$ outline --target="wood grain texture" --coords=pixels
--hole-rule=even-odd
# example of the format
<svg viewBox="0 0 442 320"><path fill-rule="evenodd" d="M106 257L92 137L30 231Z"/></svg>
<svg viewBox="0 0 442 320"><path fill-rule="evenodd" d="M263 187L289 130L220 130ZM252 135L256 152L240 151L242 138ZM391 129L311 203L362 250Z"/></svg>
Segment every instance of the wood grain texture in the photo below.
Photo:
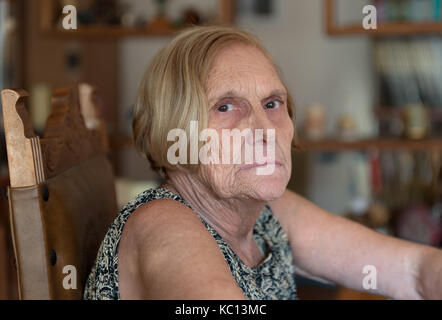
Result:
<svg viewBox="0 0 442 320"><path fill-rule="evenodd" d="M2 91L1 95L4 124L9 168L10 182L11 187L27 187L41 183L44 179L42 155L38 136L36 136L32 127L32 123L25 106L25 100L28 95L26 91L20 89L16 90L11 90L7 89Z"/></svg>
<svg viewBox="0 0 442 320"><path fill-rule="evenodd" d="M54 90L51 102L51 111L41 138L35 134L25 104L28 93L23 90L3 90L2 95L6 142L11 180L9 191L9 203L11 235L17 267L18 291L20 299L81 299L87 275L94 261L99 246L109 225L114 218L117 210L112 168L107 158L107 137L104 122L97 107L95 88L86 84L73 87L65 87ZM68 290L62 285L65 275L63 270L66 265L73 265L78 273L78 287ZM0 295L6 296L8 288L0 286ZM6 236L5 229L0 227L0 240ZM6 272L0 264L0 279Z"/></svg>
<svg viewBox="0 0 442 320"><path fill-rule="evenodd" d="M82 161L108 152L108 145L104 121L100 120L93 98L95 90L91 85L83 84L78 87L67 87L55 89L51 102L52 110L46 124L43 138L38 137L33 130L31 120L25 106L25 101L28 96L27 92L21 89L13 90L8 89L2 91L2 103L11 187L26 187L37 185L46 179L54 176ZM80 111L79 100L79 90L83 90L82 99L84 106ZM84 111L86 117L82 116Z"/></svg>
<svg viewBox="0 0 442 320"><path fill-rule="evenodd" d="M85 119L80 110L79 103L78 88L66 87L55 89L51 103L52 109L46 124L44 135L41 141L44 163L44 171L47 178L54 176L82 161L107 152L106 132L103 123L98 120L95 121L94 128L90 131L86 126ZM94 122L94 117L96 113L88 112L89 123ZM91 108L91 104L84 109ZM83 98L85 102L88 98Z"/></svg>

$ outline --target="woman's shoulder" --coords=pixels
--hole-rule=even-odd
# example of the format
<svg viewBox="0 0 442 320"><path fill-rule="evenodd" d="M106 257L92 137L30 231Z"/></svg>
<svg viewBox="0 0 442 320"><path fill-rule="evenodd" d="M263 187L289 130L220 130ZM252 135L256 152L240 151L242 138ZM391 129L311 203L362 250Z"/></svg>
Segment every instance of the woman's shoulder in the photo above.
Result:
<svg viewBox="0 0 442 320"><path fill-rule="evenodd" d="M141 206L146 204L159 203L155 200L174 200L169 202L172 203L177 202L189 207L189 205L178 195L165 188L158 188L154 189L147 189L140 193L134 198L130 201L121 209L120 214L126 211L133 212Z"/></svg>
<svg viewBox="0 0 442 320"><path fill-rule="evenodd" d="M208 281L204 284L200 283L200 288L207 286L207 290L211 289L208 285L221 279L221 284L226 283L231 291L235 284L230 282L231 275L220 251L215 241L202 223L198 215L188 206L180 202L167 197L161 197L143 204L136 209L127 221L123 233L119 250L120 262L120 277L126 281L121 291L123 297L133 297L129 294L131 286L137 287L141 285L139 279L145 279L145 283L158 284L161 290L155 290L155 285L135 290L137 292L144 292L145 296L153 298L162 298L161 293L169 298L186 296L190 287L201 281ZM177 287L187 288L182 292L178 292Z"/></svg>
<svg viewBox="0 0 442 320"><path fill-rule="evenodd" d="M129 234L134 238L140 238L142 241L145 237L166 236L172 239L184 225L193 230L202 228L201 222L197 215L183 199L179 196L166 189L150 189L137 196L133 202L128 204L129 207L132 212L126 221L123 233Z"/></svg>

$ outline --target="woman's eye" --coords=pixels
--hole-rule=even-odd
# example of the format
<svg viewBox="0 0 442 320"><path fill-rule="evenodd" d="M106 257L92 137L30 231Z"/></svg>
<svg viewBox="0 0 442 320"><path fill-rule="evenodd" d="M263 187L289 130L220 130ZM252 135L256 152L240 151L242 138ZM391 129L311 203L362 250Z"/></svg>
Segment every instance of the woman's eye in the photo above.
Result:
<svg viewBox="0 0 442 320"><path fill-rule="evenodd" d="M225 104L223 105L218 107L217 110L220 112L227 112L233 110L233 105L231 104Z"/></svg>
<svg viewBox="0 0 442 320"><path fill-rule="evenodd" d="M275 109L279 108L281 103L279 101L275 100L270 102L265 105L265 108L270 109Z"/></svg>

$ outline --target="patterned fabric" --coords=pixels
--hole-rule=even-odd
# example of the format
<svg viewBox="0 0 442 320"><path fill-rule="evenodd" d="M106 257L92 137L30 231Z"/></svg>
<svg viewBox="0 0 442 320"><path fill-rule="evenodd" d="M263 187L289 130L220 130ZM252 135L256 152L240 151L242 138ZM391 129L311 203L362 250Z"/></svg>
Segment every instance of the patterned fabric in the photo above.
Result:
<svg viewBox="0 0 442 320"><path fill-rule="evenodd" d="M234 279L243 292L246 298L251 300L290 299L297 299L293 259L288 239L281 226L274 216L269 206L266 205L256 222L254 228L254 237L265 258L257 267L251 268L242 262L236 254L217 232L200 217L202 222L216 241L230 269ZM118 275L118 247L124 225L131 214L141 205L153 200L166 198L178 201L191 208L180 196L164 188L149 189L139 194L136 198L125 205L111 225L99 249L96 261L87 280L84 293L84 299L113 300L120 299Z"/></svg>

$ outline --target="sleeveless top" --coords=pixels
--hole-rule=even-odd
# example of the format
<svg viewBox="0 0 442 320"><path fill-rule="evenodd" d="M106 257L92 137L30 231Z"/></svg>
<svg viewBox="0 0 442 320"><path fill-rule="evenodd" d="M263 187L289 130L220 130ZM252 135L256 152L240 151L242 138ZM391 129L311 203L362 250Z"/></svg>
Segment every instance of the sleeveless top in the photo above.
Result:
<svg viewBox="0 0 442 320"><path fill-rule="evenodd" d="M282 300L297 299L292 252L286 235L283 231L281 226L274 216L269 206L267 204L254 225L253 235L257 244L265 258L258 266L252 268L243 263L237 255L216 231L199 216L201 221L216 241L229 267L233 277L247 299L252 300L268 300L275 299ZM145 190L123 207L111 225L99 249L96 260L89 275L85 286L84 299L113 300L120 300L118 273L118 246L125 223L130 216L140 205L156 199L170 199L175 200L191 208L180 196L164 188Z"/></svg>

